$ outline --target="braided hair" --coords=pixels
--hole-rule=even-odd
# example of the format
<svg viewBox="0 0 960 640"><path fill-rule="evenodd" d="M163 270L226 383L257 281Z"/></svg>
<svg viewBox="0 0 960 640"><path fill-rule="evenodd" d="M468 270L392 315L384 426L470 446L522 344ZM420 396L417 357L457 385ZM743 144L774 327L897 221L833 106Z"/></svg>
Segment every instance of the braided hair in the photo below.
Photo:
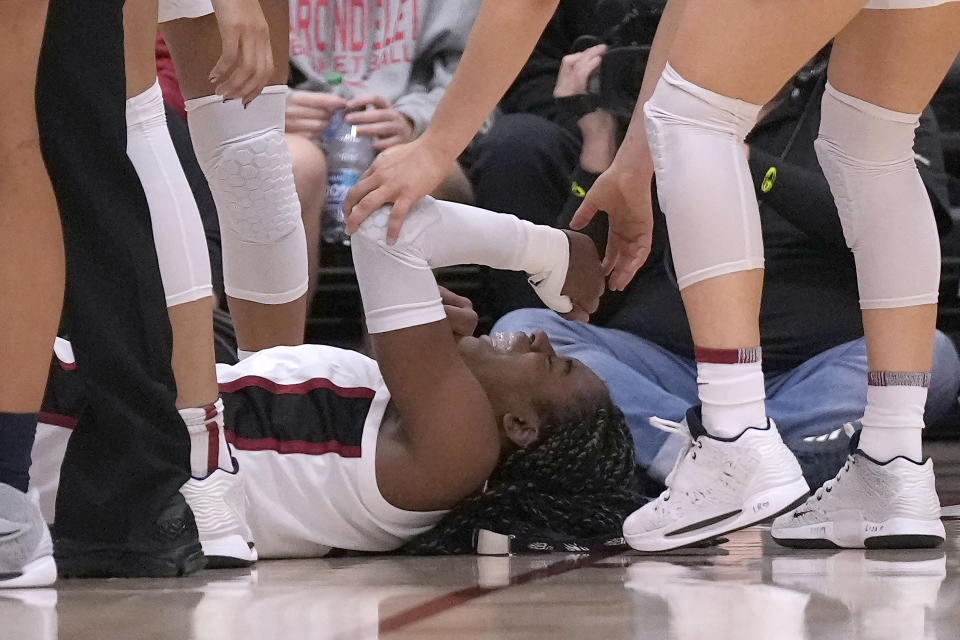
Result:
<svg viewBox="0 0 960 640"><path fill-rule="evenodd" d="M547 427L540 439L528 447L515 449L502 460L489 480L486 491L457 505L433 528L408 542L401 551L411 554L458 554L474 552L474 531L487 528L498 533L551 540L565 540L621 536L623 520L646 500L634 487L638 470L635 462L633 441L623 415L614 405L605 389L599 401L578 402L574 407L561 410L537 408Z"/></svg>

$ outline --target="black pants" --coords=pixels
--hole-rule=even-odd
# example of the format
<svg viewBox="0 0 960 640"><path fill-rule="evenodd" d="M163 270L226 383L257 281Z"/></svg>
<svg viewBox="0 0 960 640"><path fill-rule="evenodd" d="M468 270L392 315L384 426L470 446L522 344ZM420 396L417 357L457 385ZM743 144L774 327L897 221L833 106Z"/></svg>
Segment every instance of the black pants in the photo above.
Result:
<svg viewBox="0 0 960 640"><path fill-rule="evenodd" d="M175 409L176 388L171 368L171 335L146 198L126 153L125 92L122 19L123 0L51 0L39 67L37 100L42 149L60 208L66 248L66 290L64 321L71 337L89 401L69 445L62 472L56 517L57 536L119 542L135 527L153 521L162 506L188 478L189 452L186 430Z"/></svg>
<svg viewBox="0 0 960 640"><path fill-rule="evenodd" d="M555 226L568 196L569 178L578 158L581 141L571 132L538 115L519 113L501 116L480 143L476 161L471 170L477 206L495 211L510 213L539 224ZM491 274L491 285L495 292L494 313L497 317L518 308L543 306L521 273L493 270Z"/></svg>

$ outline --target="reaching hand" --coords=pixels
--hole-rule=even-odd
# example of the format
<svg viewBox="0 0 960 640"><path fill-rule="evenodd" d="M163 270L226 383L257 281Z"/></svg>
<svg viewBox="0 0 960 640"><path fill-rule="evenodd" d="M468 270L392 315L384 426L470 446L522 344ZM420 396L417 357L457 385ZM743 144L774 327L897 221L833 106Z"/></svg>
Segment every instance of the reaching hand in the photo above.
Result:
<svg viewBox="0 0 960 640"><path fill-rule="evenodd" d="M301 135L313 139L319 138L328 127L332 116L337 110L346 108L346 100L334 94L308 91L295 90L290 92L287 98L285 120L285 132Z"/></svg>
<svg viewBox="0 0 960 640"><path fill-rule="evenodd" d="M570 228L582 230L599 211L605 211L609 218L609 230L605 256L602 265L603 273L609 276L609 287L611 291L623 290L646 260L650 252L652 238L653 222L650 186L653 171L641 169L622 168L616 161L597 179L571 220Z"/></svg>
<svg viewBox="0 0 960 640"><path fill-rule="evenodd" d="M467 298L456 294L443 287L439 287L442 302L456 342L465 337L472 336L476 330L478 322L478 315L475 311L471 301Z"/></svg>
<svg viewBox="0 0 960 640"><path fill-rule="evenodd" d="M436 187L448 173L455 159L445 156L425 143L423 136L412 142L396 146L380 153L358 182L348 193L343 206L347 216L347 232L353 234L365 219L382 206L392 203L393 207L388 224L387 242L393 244L411 207Z"/></svg>
<svg viewBox="0 0 960 640"><path fill-rule="evenodd" d="M211 82L216 85L215 93L226 99L242 98L244 106L257 97L268 82L274 71L274 67L268 27L258 0L212 0L222 42L222 54L209 76Z"/></svg>
<svg viewBox="0 0 960 640"><path fill-rule="evenodd" d="M604 278L596 248L592 240L584 234L571 231L565 231L569 241L570 257L565 281L561 293L569 297L573 305L573 310L563 316L568 319L587 323L590 315L596 311L599 305L600 296L604 293Z"/></svg>
<svg viewBox="0 0 960 640"><path fill-rule="evenodd" d="M382 96L370 94L350 100L346 107L352 110L345 118L348 123L357 126L356 135L376 138L373 144L374 149L381 151L412 140L414 129L412 121L396 109L391 102ZM373 109L364 109L368 106L373 106Z"/></svg>
<svg viewBox="0 0 960 640"><path fill-rule="evenodd" d="M603 55L608 47L604 44L599 44L577 53L569 54L563 57L553 94L556 98L586 94L588 80L593 71L599 67Z"/></svg>

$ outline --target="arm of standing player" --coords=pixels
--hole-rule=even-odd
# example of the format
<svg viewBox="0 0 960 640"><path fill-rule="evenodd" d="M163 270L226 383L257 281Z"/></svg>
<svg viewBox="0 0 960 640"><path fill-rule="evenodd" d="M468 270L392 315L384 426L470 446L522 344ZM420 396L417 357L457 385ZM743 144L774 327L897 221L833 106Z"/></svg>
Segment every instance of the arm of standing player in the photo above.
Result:
<svg viewBox="0 0 960 640"><path fill-rule="evenodd" d="M484 0L458 70L435 114L432 122L421 137L407 144L397 146L382 153L349 193L343 209L349 211L348 232L353 233L368 216L385 204L394 203L388 234L391 241L397 236L410 207L438 185L517 75L533 49L539 36L557 7L559 0L525 0L521 2L504 2L500 0Z"/></svg>

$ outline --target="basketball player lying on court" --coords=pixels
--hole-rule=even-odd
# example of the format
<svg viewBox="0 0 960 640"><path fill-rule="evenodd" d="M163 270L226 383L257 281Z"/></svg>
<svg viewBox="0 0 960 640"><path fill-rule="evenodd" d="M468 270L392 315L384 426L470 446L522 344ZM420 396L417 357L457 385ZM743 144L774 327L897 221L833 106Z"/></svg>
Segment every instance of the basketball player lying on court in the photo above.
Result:
<svg viewBox="0 0 960 640"><path fill-rule="evenodd" d="M426 198L415 206L395 245L386 244L387 209L369 218L351 240L354 261L376 361L352 351L316 345L264 349L233 366L217 365L227 433L243 474L217 473L223 483L243 481L248 501L248 523L261 558L323 556L331 549L425 553L472 553L475 529L513 534L534 548L575 543L583 547L620 538L623 519L644 501L631 488L636 473L631 435L600 378L576 360L557 356L542 331L505 347L488 338L470 338L477 323L469 302L445 292L445 308L431 268L459 264L478 264L527 272L538 295L554 310L584 320L596 307L605 282L593 243L584 235L531 224L510 216ZM57 451L49 430L42 430L34 454L34 479L48 503L55 486ZM218 426L213 420L192 438L192 457L208 457L215 466ZM229 548L229 538L250 535L223 527L218 540L205 540L204 552L214 556ZM222 503L197 516L201 531L217 531L218 510L240 507ZM48 400L67 401L63 379L77 376L58 367ZM62 418L47 415L46 422L62 422Z"/></svg>

